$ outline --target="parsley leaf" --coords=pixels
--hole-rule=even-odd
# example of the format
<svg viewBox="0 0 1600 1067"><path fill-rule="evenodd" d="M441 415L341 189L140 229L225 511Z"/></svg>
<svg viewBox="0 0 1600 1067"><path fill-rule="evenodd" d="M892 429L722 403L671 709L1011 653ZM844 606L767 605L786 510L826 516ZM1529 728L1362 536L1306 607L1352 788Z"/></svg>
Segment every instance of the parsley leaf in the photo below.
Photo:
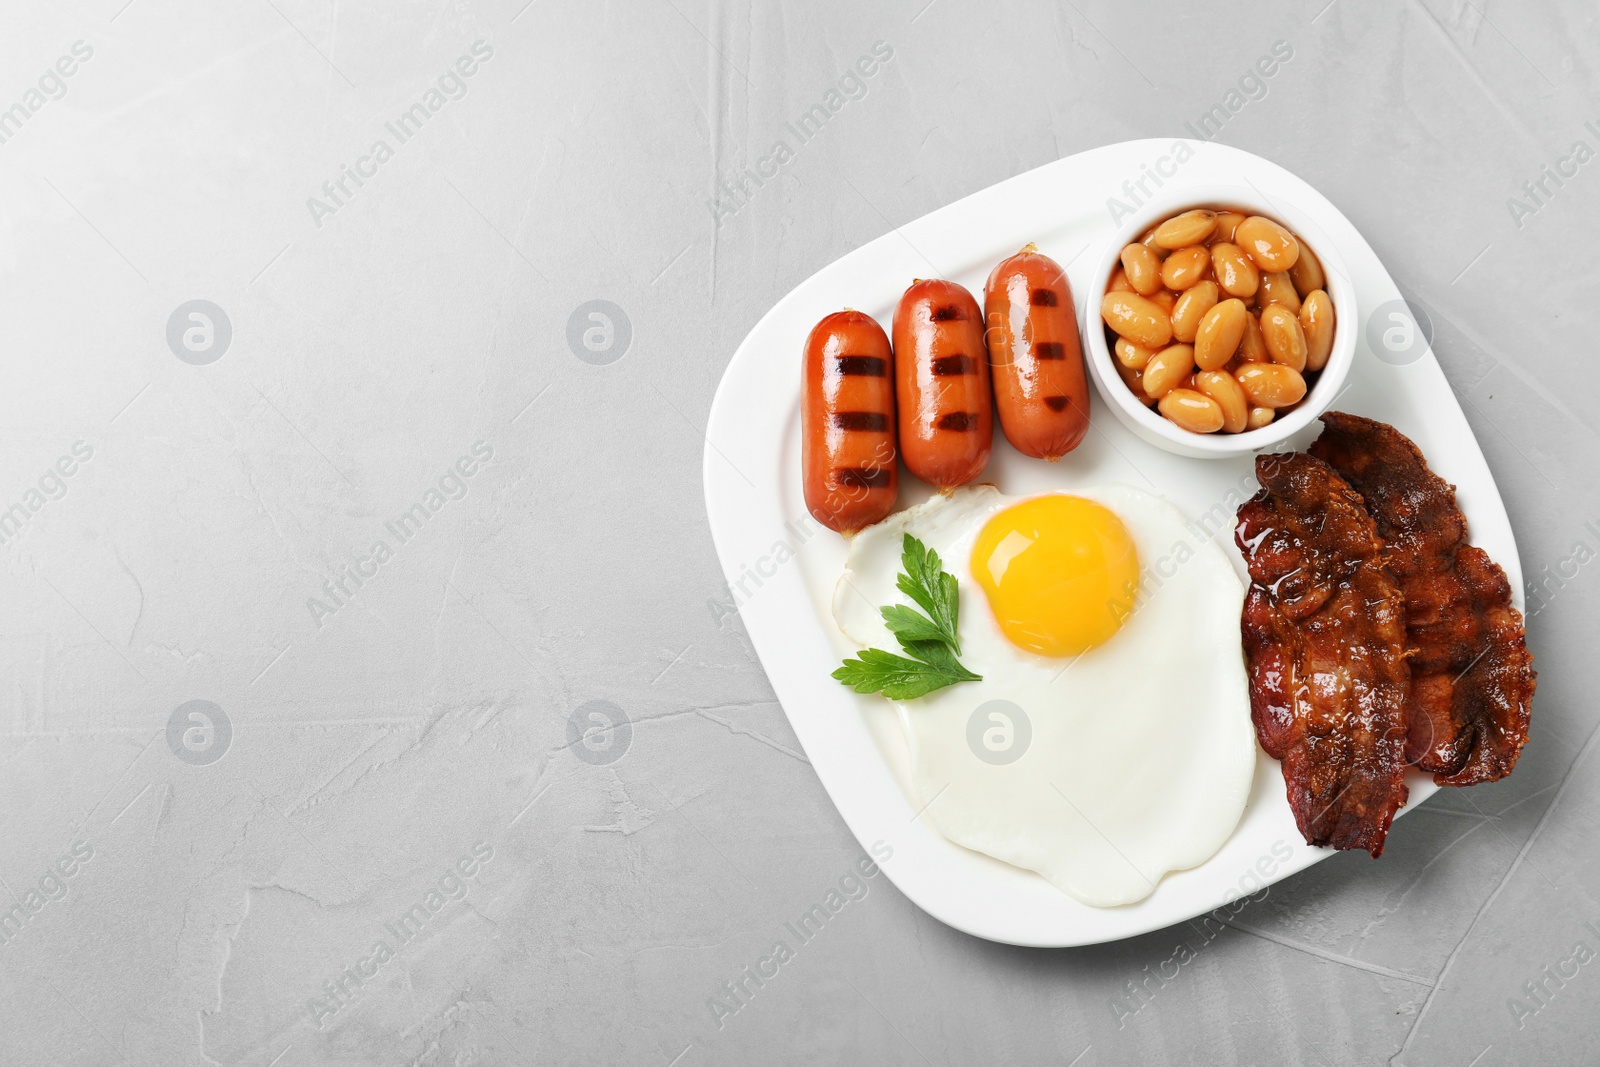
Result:
<svg viewBox="0 0 1600 1067"><path fill-rule="evenodd" d="M831 676L860 693L880 692L889 699L900 701L914 699L958 682L981 680L979 676L965 669L943 643L923 642L908 646L907 650L923 658L913 659L872 648L862 650L856 659L847 659Z"/></svg>
<svg viewBox="0 0 1600 1067"><path fill-rule="evenodd" d="M880 692L890 700L911 700L958 682L982 680L958 662L959 587L955 577L945 573L937 553L928 550L915 536L904 535L901 573L897 587L928 613L923 614L904 604L880 608L884 621L907 655L903 656L877 649L865 649L833 672L832 677L860 693Z"/></svg>
<svg viewBox="0 0 1600 1067"><path fill-rule="evenodd" d="M945 632L933 621L911 607L904 605L895 605L880 609L887 627L903 645L915 642L930 642L948 646Z"/></svg>
<svg viewBox="0 0 1600 1067"><path fill-rule="evenodd" d="M936 552L927 549L920 540L907 533L903 540L902 564L903 572L897 579L897 587L926 612L929 618L922 621L933 627L936 637L927 638L943 640L957 655L961 652L957 630L959 611L959 595L957 578L943 571L941 559ZM893 632L901 633L889 616L897 609L885 607L882 611ZM916 613L907 608L899 608L908 616L915 617Z"/></svg>

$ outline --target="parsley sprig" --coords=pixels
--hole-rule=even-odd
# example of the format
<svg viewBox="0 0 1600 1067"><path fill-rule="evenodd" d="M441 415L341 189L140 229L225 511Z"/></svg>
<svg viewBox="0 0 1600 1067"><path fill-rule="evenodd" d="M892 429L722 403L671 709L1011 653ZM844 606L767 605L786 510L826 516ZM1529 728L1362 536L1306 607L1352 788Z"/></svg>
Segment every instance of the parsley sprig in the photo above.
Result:
<svg viewBox="0 0 1600 1067"><path fill-rule="evenodd" d="M909 533L904 535L901 573L896 584L922 611L905 604L880 608L881 616L907 655L900 655L873 648L865 649L832 673L832 677L860 693L881 693L890 700L910 700L959 682L982 680L956 660L961 651L958 637L959 591L957 579L944 571L938 555Z"/></svg>

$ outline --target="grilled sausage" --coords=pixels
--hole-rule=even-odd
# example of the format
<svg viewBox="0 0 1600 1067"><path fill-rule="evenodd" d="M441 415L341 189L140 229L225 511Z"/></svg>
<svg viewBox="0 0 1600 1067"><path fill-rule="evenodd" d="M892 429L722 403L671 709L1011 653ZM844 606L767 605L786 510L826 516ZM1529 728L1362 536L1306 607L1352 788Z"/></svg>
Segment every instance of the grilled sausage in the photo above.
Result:
<svg viewBox="0 0 1600 1067"><path fill-rule="evenodd" d="M887 517L896 502L898 485L895 444L894 357L888 337L872 317L852 309L827 315L812 330L805 344L801 402L802 474L806 506L817 521L839 533L852 533Z"/></svg>
<svg viewBox="0 0 1600 1067"><path fill-rule="evenodd" d="M893 327L901 457L912 474L944 491L968 483L980 475L989 459L992 441L992 404L980 309L972 295L961 285L944 280L918 280L903 294L895 313Z"/></svg>
<svg viewBox="0 0 1600 1067"><path fill-rule="evenodd" d="M1056 461L1080 444L1089 426L1089 400L1074 302L1064 270L1030 243L1022 251L999 263L990 276L986 288L986 338L993 379L995 407L1004 435L1019 452L1032 457Z"/></svg>

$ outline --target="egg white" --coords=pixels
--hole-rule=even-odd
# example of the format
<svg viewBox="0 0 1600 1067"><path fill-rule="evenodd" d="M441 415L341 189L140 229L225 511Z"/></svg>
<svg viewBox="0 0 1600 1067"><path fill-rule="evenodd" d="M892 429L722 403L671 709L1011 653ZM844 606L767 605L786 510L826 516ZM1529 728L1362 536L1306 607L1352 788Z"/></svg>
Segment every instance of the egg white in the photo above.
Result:
<svg viewBox="0 0 1600 1067"><path fill-rule="evenodd" d="M1117 513L1135 542L1142 575L1133 613L1112 639L1076 658L1054 659L1019 649L1003 635L969 566L973 542L990 516L1026 498L1006 496L988 484L929 499L855 535L833 602L840 629L859 645L900 651L877 609L909 601L895 586L907 531L935 551L960 583L960 660L984 680L958 684L895 706L910 750L913 783L924 817L953 842L1037 873L1077 900L1096 907L1129 904L1152 894L1166 872L1194 867L1213 855L1237 826L1249 793L1256 760L1238 623L1245 589L1220 547L1165 500L1124 484L1070 491ZM1022 709L1031 738L1022 746L1023 726L1003 707L977 710L998 699Z"/></svg>

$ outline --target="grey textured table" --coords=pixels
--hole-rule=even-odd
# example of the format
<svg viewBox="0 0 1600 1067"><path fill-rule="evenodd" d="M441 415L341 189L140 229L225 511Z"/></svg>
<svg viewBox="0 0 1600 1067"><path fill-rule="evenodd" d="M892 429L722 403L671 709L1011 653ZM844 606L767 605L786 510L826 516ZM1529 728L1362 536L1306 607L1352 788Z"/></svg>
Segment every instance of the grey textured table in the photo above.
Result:
<svg viewBox="0 0 1600 1067"><path fill-rule="evenodd" d="M76 1065L979 1063L1488 1065L1592 1062L1600 986L1600 771L1592 684L1600 498L1593 475L1600 22L1594 5L1435 0L1232 5L1073 3L711 4L696 0L333 3L326 0L98 0L8 5L0 38L1 584L0 753L0 1062ZM1108 141L1200 134L1268 156L1312 181L1353 219L1434 322L1435 346L1498 478L1520 540L1541 677L1533 740L1509 782L1440 795L1397 825L1382 861L1342 854L1278 886L1231 918L1079 951L1031 951L978 942L927 917L878 876L808 942L785 931L861 858L788 727L723 588L701 505L702 427L726 359L765 309L813 270L894 226L1021 171ZM573 738L622 713L611 747ZM1289 54L1267 79L1251 72L1276 47Z"/></svg>

